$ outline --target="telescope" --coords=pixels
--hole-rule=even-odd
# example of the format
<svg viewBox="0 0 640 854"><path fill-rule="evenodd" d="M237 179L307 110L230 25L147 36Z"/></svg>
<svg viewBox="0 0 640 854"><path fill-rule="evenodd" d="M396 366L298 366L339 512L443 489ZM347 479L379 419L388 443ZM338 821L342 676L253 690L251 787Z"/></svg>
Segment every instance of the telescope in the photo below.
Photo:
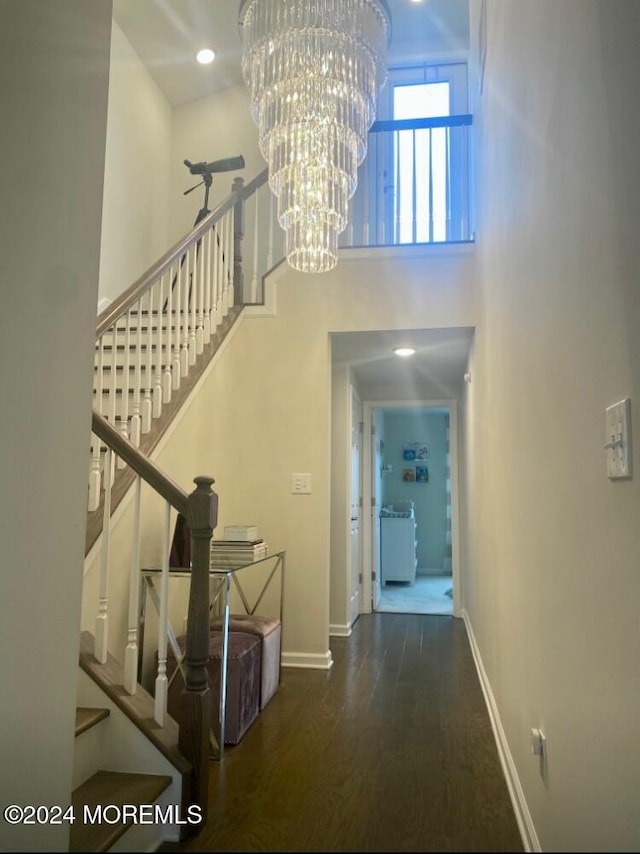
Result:
<svg viewBox="0 0 640 854"><path fill-rule="evenodd" d="M203 162L193 163L186 159L182 162L188 167L191 174L199 176L203 179L197 184L184 191L183 195L187 195L200 186L205 185L205 196L204 203L198 214L194 225L196 225L210 213L208 206L209 189L212 185L214 173L218 173L241 169L245 167L244 157L240 155L235 157L223 158L209 163Z"/></svg>
<svg viewBox="0 0 640 854"><path fill-rule="evenodd" d="M191 175L203 175L231 171L245 168L244 156L240 156L225 158L208 163L203 162L193 163L185 159L184 163L189 169Z"/></svg>

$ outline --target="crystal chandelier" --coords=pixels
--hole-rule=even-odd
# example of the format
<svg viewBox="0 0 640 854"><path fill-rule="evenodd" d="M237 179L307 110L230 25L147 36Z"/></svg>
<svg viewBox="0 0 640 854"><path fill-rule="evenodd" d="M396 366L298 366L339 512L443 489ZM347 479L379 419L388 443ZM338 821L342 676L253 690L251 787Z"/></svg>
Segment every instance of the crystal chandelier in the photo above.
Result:
<svg viewBox="0 0 640 854"><path fill-rule="evenodd" d="M269 185L277 199L277 218L285 233L285 249L289 266L304 272L326 272L337 264L339 235L347 226L349 202L357 187L357 170L366 155L368 131L375 118L377 95L386 78L386 49L390 34L390 14L385 0L241 0L239 18L243 44L242 73L250 91L251 113L259 131L259 147L269 167Z"/></svg>

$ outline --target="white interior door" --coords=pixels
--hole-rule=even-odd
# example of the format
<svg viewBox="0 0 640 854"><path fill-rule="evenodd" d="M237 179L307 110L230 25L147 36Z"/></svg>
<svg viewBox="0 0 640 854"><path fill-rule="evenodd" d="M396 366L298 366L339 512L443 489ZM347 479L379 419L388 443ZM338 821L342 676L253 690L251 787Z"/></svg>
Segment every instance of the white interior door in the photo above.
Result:
<svg viewBox="0 0 640 854"><path fill-rule="evenodd" d="M372 557L371 561L372 575L372 604L373 610L378 610L381 591L380 543L381 474L382 462L382 438L380 434L380 415L375 409L373 413L371 452L371 523Z"/></svg>
<svg viewBox="0 0 640 854"><path fill-rule="evenodd" d="M352 388L351 427L351 484L350 507L350 597L349 614L350 624L354 623L360 612L360 592L362 564L361 520L362 498L362 484L361 471L363 414L361 401Z"/></svg>

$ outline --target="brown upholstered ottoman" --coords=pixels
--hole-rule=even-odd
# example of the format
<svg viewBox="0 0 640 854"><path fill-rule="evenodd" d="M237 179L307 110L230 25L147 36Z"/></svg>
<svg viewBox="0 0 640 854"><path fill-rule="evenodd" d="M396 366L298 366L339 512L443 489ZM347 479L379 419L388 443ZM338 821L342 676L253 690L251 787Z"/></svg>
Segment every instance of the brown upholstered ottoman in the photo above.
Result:
<svg viewBox="0 0 640 854"><path fill-rule="evenodd" d="M260 705L260 711L264 708L279 687L280 679L281 649L281 623L278 619L253 615L243 614L241 615L231 615L229 619L229 633L241 632L254 634L262 638ZM222 625L222 618L216 618L211 624L213 628L220 629Z"/></svg>
<svg viewBox="0 0 640 854"><path fill-rule="evenodd" d="M255 634L240 632L229 632L228 641L225 744L235 745L239 742L258 715L260 706L261 650L261 638ZM222 651L222 632L212 630L209 639L209 659L207 667L211 694L211 723L214 728L218 717L218 707L220 687ZM168 695L168 713L180 723L181 707L181 696L184 690L184 681L178 673L171 683ZM167 676L170 678L176 667L176 660L169 649L167 664ZM186 638L182 637L178 639L181 650L185 649Z"/></svg>

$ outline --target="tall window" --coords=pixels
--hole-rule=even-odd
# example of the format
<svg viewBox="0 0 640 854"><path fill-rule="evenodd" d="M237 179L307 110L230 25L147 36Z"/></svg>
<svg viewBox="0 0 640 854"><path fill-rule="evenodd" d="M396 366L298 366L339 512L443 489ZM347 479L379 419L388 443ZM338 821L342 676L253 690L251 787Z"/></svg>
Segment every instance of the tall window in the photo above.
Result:
<svg viewBox="0 0 640 854"><path fill-rule="evenodd" d="M402 130L396 136L394 156L394 170L396 177L396 222L395 227L397 243L415 243L447 241L448 136L446 128ZM393 116L394 120L438 117L450 115L450 83L443 82L397 85L393 87Z"/></svg>
<svg viewBox="0 0 640 854"><path fill-rule="evenodd" d="M453 61L390 69L388 81L379 98L376 123L369 137L367 155L359 171L357 191L350 205L349 227L342 239L342 245L357 246L466 241L470 239L468 128L454 118L468 113L467 67L465 62ZM436 128L396 129L392 122L439 118L452 122L450 127Z"/></svg>

